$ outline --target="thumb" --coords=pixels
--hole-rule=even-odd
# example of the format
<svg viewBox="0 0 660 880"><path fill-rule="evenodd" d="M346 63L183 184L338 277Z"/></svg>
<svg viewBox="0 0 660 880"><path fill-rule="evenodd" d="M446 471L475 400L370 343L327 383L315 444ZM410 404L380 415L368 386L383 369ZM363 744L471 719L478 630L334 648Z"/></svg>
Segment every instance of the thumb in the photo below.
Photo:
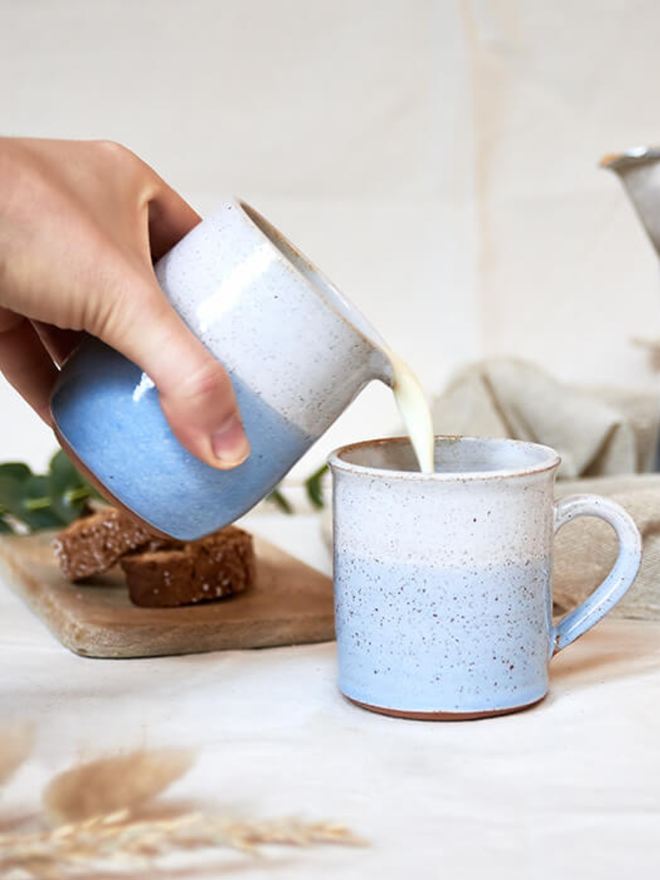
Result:
<svg viewBox="0 0 660 880"><path fill-rule="evenodd" d="M145 278L141 275L130 286L130 295L116 298L98 336L140 367L156 385L162 410L176 437L191 453L211 466L222 469L234 468L248 457L250 449L244 430L230 378L222 366L190 331L172 307L153 277Z"/></svg>
<svg viewBox="0 0 660 880"><path fill-rule="evenodd" d="M162 410L173 432L181 444L199 459L216 468L229 469L239 465L248 457L250 449L230 379L226 371L186 326L160 289L153 270L152 259L157 259L201 220L196 212L147 165L143 167L152 184L146 217L144 264L137 278L128 270L132 283L119 285L129 295L116 298L104 326L102 338L143 369L156 385Z"/></svg>

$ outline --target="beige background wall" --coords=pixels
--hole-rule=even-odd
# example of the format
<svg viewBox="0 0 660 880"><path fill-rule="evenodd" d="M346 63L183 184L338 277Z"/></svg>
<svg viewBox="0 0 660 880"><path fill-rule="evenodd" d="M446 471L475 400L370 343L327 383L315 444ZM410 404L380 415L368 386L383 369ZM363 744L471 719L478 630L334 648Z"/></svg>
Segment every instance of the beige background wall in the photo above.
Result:
<svg viewBox="0 0 660 880"><path fill-rule="evenodd" d="M596 168L600 155L639 142L660 142L660 7L651 0L506 0L185 0L0 0L0 134L119 139L144 157L203 214L228 194L241 195L261 210L325 270L415 368L429 392L437 391L461 363L498 352L530 358L563 379L654 388L658 381L631 337L660 337L660 288L657 262L615 178ZM54 445L48 433L0 379L0 460L19 457L41 467ZM364 394L297 472L305 472L338 442L391 431L399 420L386 389L374 387Z"/></svg>

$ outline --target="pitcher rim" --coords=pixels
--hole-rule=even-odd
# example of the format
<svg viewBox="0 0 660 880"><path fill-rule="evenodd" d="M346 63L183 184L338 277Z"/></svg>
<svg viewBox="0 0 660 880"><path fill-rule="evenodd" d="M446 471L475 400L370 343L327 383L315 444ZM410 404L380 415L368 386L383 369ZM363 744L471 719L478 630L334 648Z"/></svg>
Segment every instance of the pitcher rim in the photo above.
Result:
<svg viewBox="0 0 660 880"><path fill-rule="evenodd" d="M232 201L240 210L243 216L263 239L267 243L273 247L282 261L326 307L357 335L364 339L370 347L382 354L389 364L388 352L390 347L378 331L356 305L344 295L337 285L277 227L266 217L245 200L235 196ZM279 246L280 242L289 250L295 259L317 276L328 289L329 296L324 296L324 290L318 288L315 284L284 250ZM262 223L270 232L266 232L255 218Z"/></svg>
<svg viewBox="0 0 660 880"><path fill-rule="evenodd" d="M629 148L617 153L610 153L604 156L599 163L601 167L615 171L632 166L660 158L660 147L649 145L637 145Z"/></svg>

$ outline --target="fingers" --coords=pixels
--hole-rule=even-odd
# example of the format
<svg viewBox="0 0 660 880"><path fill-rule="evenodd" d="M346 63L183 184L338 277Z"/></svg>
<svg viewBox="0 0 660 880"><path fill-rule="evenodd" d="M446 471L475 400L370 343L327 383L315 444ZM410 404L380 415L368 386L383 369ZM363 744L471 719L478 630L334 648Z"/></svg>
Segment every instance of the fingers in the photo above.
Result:
<svg viewBox="0 0 660 880"><path fill-rule="evenodd" d="M52 425L49 403L51 392L57 377L58 371L31 323L26 319L5 309L0 309L0 371L46 423Z"/></svg>
<svg viewBox="0 0 660 880"><path fill-rule="evenodd" d="M149 237L152 260L155 262L169 250L188 232L200 222L201 218L185 200L158 178L157 191L153 198L149 200L148 213Z"/></svg>
<svg viewBox="0 0 660 880"><path fill-rule="evenodd" d="M16 151L15 163L28 183L4 200L6 233L2 239L12 242L11 259L3 260L3 312L0 308L0 369L44 418L48 419L48 399L58 371L53 361L63 362L77 338L29 322L33 320L94 334L135 362L157 385L163 411L178 439L190 452L216 468L231 468L245 460L250 451L227 372L184 325L158 286L151 264L199 222L199 216L142 161L124 148L112 144L32 142ZM13 166L4 175L3 181L19 179Z"/></svg>
<svg viewBox="0 0 660 880"><path fill-rule="evenodd" d="M123 305L109 315L99 336L134 362L152 379L158 390L162 410L178 440L194 455L216 468L229 469L242 463L249 455L249 443L245 435L231 381L223 367L191 333L163 295L154 278L152 282L143 278L137 281L129 297L124 298Z"/></svg>
<svg viewBox="0 0 660 880"><path fill-rule="evenodd" d="M46 349L55 363L61 367L74 350L81 342L84 334L78 331L66 330L38 321L33 320L32 323L43 345Z"/></svg>
<svg viewBox="0 0 660 880"><path fill-rule="evenodd" d="M229 376L221 365L193 335L174 311L158 286L154 275L149 266L150 290L142 289L140 310L144 312L145 320L132 322L132 328L139 328L139 339L130 330L114 343L114 347L134 351L127 355L141 367L156 384L163 412L179 441L195 455L214 467L231 468L243 462L249 454L249 447ZM188 203L149 169L155 180L154 190L148 202L148 230L151 258L155 262L202 220Z"/></svg>

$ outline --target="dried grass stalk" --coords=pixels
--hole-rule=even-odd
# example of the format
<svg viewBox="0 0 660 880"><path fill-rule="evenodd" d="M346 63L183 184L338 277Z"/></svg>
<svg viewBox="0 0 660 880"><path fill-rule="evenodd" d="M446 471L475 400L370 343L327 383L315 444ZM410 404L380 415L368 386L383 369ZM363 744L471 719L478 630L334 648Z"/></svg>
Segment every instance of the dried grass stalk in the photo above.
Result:
<svg viewBox="0 0 660 880"><path fill-rule="evenodd" d="M254 854L258 845L275 844L302 847L321 844L360 846L365 843L343 826L327 822L306 823L293 819L269 821L238 821L224 817L191 813L170 819L131 821L124 810L111 816L92 818L82 822L62 826L46 833L0 835L0 871L5 872L18 867L32 877L56 876L63 877L79 875L81 868L85 868L85 876L91 876L92 866L128 872L146 864L156 871L155 860L177 851L201 850L227 847Z"/></svg>
<svg viewBox="0 0 660 880"><path fill-rule="evenodd" d="M305 823L298 820L244 821L224 816L186 813L167 818L136 818L135 808L153 798L186 772L194 761L190 751L168 749L151 752L141 751L79 765L55 777L46 788L43 799L49 821L58 826L36 833L0 833L0 877L15 869L21 870L20 876L40 879L82 877L88 880L102 871L133 878L137 869L148 870L150 877L158 877L158 860L172 854L229 848L255 854L259 845L309 846L319 844L364 845L362 841L343 826L328 822ZM31 739L17 732L0 741L0 751L4 751L4 762L0 765L8 774L29 751Z"/></svg>
<svg viewBox="0 0 660 880"><path fill-rule="evenodd" d="M43 801L50 824L77 823L122 811L129 811L153 798L187 772L194 760L194 754L188 750L163 749L146 752L142 750L123 755L98 760L77 766L55 777L47 786L43 795Z"/></svg>

